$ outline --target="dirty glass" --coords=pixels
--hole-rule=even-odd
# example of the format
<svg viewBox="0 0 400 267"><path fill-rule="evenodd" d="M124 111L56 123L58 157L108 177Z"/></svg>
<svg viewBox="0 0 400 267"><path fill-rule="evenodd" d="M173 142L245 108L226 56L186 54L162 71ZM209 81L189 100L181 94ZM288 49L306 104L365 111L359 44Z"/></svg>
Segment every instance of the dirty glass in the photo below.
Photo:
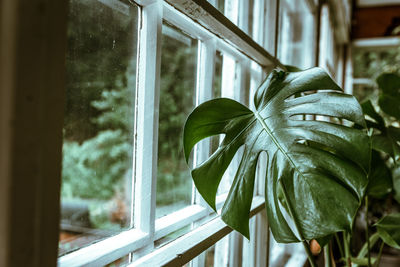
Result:
<svg viewBox="0 0 400 267"><path fill-rule="evenodd" d="M114 235L131 226L132 216L132 189L133 143L135 116L135 92L138 20L138 7L115 0L70 0L68 20L66 64L66 92L64 125L63 130L63 148L59 254L62 255L104 238Z"/></svg>

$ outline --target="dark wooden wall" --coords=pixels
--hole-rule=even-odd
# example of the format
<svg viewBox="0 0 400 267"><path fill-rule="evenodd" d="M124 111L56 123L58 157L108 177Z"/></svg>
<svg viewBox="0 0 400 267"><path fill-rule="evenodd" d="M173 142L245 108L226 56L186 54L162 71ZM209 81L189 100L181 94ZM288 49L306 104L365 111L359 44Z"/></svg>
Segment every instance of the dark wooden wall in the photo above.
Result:
<svg viewBox="0 0 400 267"><path fill-rule="evenodd" d="M400 25L400 4L395 6L370 7L362 8L356 8L353 14L352 29L352 38L367 38L388 36L393 28Z"/></svg>

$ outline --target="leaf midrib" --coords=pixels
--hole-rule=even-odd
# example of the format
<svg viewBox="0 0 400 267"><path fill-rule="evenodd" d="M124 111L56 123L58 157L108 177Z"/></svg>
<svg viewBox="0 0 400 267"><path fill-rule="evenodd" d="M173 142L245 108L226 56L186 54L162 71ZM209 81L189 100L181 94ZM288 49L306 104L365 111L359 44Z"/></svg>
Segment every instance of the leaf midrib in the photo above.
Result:
<svg viewBox="0 0 400 267"><path fill-rule="evenodd" d="M266 132L270 137L273 141L277 147L283 154L288 160L291 164L295 170L304 180L305 181L307 181L304 176L302 172L298 169L296 165L290 156L286 151L280 144L273 134L273 133L269 128L263 119L258 112L254 112L256 118L260 123Z"/></svg>

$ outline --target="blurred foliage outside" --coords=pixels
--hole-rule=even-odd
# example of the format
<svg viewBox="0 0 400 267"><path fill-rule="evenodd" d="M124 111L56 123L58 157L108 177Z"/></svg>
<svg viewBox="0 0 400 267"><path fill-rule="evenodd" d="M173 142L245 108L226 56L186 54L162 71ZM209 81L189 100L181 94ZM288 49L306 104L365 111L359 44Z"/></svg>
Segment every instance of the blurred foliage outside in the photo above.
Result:
<svg viewBox="0 0 400 267"><path fill-rule="evenodd" d="M180 206L190 205L191 200L192 182L189 169L184 159L182 141L183 126L187 116L192 110L195 104L196 69L197 63L197 41L188 36L174 27L164 24L163 29L161 55L161 70L159 120L158 163L156 202L157 213L156 217L159 217L177 209ZM167 205L171 208L161 208Z"/></svg>
<svg viewBox="0 0 400 267"><path fill-rule="evenodd" d="M395 73L400 74L400 47L397 48L368 50L366 49L354 49L353 64L353 74L354 78L367 78L371 80L372 84L356 84L353 88L353 93L361 103L368 99L370 99L377 107L378 93L378 88L375 81L378 76L383 73Z"/></svg>
<svg viewBox="0 0 400 267"><path fill-rule="evenodd" d="M66 61L67 74L62 173L62 202L81 201L89 203L90 222L92 228L109 229L118 229L129 227L131 177L132 173L135 102L137 23L138 11L136 7L130 7L130 16L124 15L95 0L70 0L70 10L68 30L68 47ZM188 90L188 79L182 71L195 66L188 66L188 59L195 58L197 52L187 47L175 47L173 42L163 37L162 71L167 74L161 78L160 111L159 150L157 205L166 206L190 198L191 190L186 189L192 185L187 166L182 166L182 149L179 136L185 119L193 105L193 91ZM172 196L171 189L178 193Z"/></svg>

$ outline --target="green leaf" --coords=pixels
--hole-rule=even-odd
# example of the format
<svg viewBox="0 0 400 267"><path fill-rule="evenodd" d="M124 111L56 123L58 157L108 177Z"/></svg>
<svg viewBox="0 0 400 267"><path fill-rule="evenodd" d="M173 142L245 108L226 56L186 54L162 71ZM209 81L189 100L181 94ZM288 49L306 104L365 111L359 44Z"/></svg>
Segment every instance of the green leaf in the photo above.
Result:
<svg viewBox="0 0 400 267"><path fill-rule="evenodd" d="M318 244L322 247L326 247L324 246L327 245L331 240L333 236L333 234L323 237L317 239Z"/></svg>
<svg viewBox="0 0 400 267"><path fill-rule="evenodd" d="M380 157L379 153L373 151L372 155L371 166L371 170L369 176L368 192L367 194L373 197L377 198L381 198L385 196L392 191L393 186L392 179L391 171L386 165L384 160Z"/></svg>
<svg viewBox="0 0 400 267"><path fill-rule="evenodd" d="M212 100L197 107L189 116L184 129L184 149L187 160L195 144L206 137L221 134L225 136L217 151L203 163L192 171L192 177L198 190L208 204L215 209L215 198L221 178L238 149L243 146L244 152L230 191L222 209L222 218L230 227L249 237L249 213L253 195L256 166L259 154L263 151L267 152L266 199L267 214L272 232L277 242L295 242L299 241L284 218L278 196L280 185L284 186L292 213L304 238L308 240L320 238L344 230L349 231L367 186L366 172L369 168L370 148L369 136L361 130L336 124L329 121L304 120L298 119L308 114L333 117L350 121L365 128L362 110L355 98L343 93L326 72L318 67L304 71L290 73L281 71L273 71L257 90L254 99L256 110L252 111L236 101L224 98ZM296 98L292 96L303 92L312 93Z"/></svg>
<svg viewBox="0 0 400 267"><path fill-rule="evenodd" d="M383 112L384 112L389 115L394 117L399 120L400 120L400 105L399 107L400 100L400 96L394 96L383 94L379 96L379 100L378 101L379 105Z"/></svg>
<svg viewBox="0 0 400 267"><path fill-rule="evenodd" d="M400 249L400 213L393 213L395 214L390 214L384 217L378 221L375 225L377 227L378 233L382 240L387 244L395 248Z"/></svg>
<svg viewBox="0 0 400 267"><path fill-rule="evenodd" d="M295 66L289 65L285 65L286 70L289 72L298 72L303 70Z"/></svg>
<svg viewBox="0 0 400 267"><path fill-rule="evenodd" d="M394 169L392 173L393 183L393 185L394 197L397 202L400 203L400 167L398 164Z"/></svg>
<svg viewBox="0 0 400 267"><path fill-rule="evenodd" d="M368 258L356 258L352 257L351 260L351 262L360 266L368 266ZM372 257L371 258L371 264L374 265L377 259L378 258Z"/></svg>
<svg viewBox="0 0 400 267"><path fill-rule="evenodd" d="M391 73L382 73L376 80L378 85L384 94L394 96L399 96L400 94L400 78L397 74Z"/></svg>
<svg viewBox="0 0 400 267"><path fill-rule="evenodd" d="M387 127L384 120L382 116L377 113L370 100L369 100L361 104L364 113L375 121L370 121L367 117L367 124L368 128L373 128L379 130L377 134L375 132L372 136L372 148L378 151L385 153L389 155L397 162L400 158L400 129L392 126Z"/></svg>
<svg viewBox="0 0 400 267"><path fill-rule="evenodd" d="M376 111L370 99L367 101L362 103L361 106L364 113L366 115L370 116L376 123L376 127L375 128L379 129L383 129L385 128L385 124L384 120Z"/></svg>
<svg viewBox="0 0 400 267"><path fill-rule="evenodd" d="M394 117L400 121L400 108L399 104L400 100L400 76L396 74L392 73L385 73L380 75L377 79L378 86L381 92L378 103L381 109L387 114Z"/></svg>

